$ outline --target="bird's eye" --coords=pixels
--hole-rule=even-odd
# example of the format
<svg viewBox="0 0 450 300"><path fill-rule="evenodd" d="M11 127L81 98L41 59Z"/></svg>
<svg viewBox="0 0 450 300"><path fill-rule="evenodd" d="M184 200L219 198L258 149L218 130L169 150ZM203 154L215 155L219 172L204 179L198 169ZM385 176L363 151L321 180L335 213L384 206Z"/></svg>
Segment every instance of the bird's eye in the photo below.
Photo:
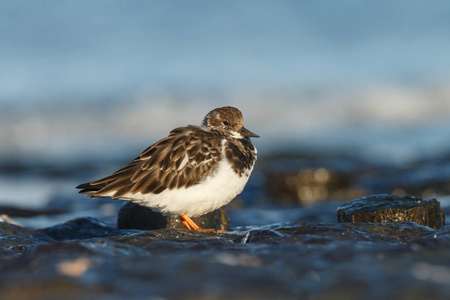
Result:
<svg viewBox="0 0 450 300"><path fill-rule="evenodd" d="M230 124L229 121L223 121L222 124L227 126L228 125Z"/></svg>

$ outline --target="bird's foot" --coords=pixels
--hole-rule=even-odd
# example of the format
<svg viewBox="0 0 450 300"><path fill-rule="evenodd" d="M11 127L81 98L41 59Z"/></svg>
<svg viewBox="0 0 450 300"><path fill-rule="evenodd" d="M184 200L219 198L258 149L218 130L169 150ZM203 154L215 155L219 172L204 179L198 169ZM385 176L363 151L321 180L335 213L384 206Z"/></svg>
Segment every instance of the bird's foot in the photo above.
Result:
<svg viewBox="0 0 450 300"><path fill-rule="evenodd" d="M202 232L222 233L226 233L226 231L225 230L207 229L203 229L198 226L192 219L185 214L181 214L180 216L181 220L182 223L185 228L190 230Z"/></svg>

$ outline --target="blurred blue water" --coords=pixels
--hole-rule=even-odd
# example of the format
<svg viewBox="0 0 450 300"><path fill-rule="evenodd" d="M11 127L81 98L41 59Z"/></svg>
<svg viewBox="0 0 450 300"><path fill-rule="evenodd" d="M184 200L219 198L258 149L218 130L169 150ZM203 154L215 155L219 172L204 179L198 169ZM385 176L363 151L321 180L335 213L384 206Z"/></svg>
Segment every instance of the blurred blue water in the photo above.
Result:
<svg viewBox="0 0 450 300"><path fill-rule="evenodd" d="M199 123L209 110L221 105L235 105L245 113L247 127L263 136L257 143L261 155L284 148L309 147L330 150L349 149L373 159L399 161L419 159L432 149L442 155L450 150L448 135L450 128L446 121L450 113L450 18L448 1L329 1L67 1L1 2L0 7L0 160L27 162L41 160L63 162L119 157L144 148L176 126Z"/></svg>
<svg viewBox="0 0 450 300"><path fill-rule="evenodd" d="M0 101L56 99L63 101L69 98L101 97L130 92L143 87L199 92L229 93L230 89L259 89L265 87L296 89L337 88L376 84L420 84L449 79L450 20L448 16L450 9L447 1L379 1L370 4L364 1L127 1L35 1L31 3L11 1L0 4L0 34L2 38L0 51L3 79L0 84Z"/></svg>

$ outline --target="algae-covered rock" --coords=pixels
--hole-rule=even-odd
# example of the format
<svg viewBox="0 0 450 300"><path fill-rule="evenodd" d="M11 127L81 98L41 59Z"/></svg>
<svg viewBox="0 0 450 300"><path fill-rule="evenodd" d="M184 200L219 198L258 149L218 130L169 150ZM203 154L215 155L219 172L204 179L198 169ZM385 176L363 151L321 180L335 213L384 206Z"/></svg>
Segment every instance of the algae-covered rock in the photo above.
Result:
<svg viewBox="0 0 450 300"><path fill-rule="evenodd" d="M440 208L440 203L435 199L424 200L424 199L408 196L401 197L397 196L381 194L368 196L346 203L338 208L337 214L338 222L390 223L413 222L436 229L438 229L445 224L445 214Z"/></svg>

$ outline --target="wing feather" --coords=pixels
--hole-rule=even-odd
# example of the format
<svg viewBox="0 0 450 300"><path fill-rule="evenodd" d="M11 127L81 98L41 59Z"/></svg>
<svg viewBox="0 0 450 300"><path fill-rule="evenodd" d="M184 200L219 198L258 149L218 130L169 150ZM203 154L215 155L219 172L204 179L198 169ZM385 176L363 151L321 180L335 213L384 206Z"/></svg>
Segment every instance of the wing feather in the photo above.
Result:
<svg viewBox="0 0 450 300"><path fill-rule="evenodd" d="M110 196L113 192L113 198L119 198L126 195L137 193L147 194L151 193L155 194L160 193L167 189L172 189L193 186L215 171L221 156L222 146L217 138L214 143L208 142L212 134L200 127L190 126L174 129L169 135L146 149L132 162L111 175L79 186L84 189L79 193L87 193L92 197L103 197Z"/></svg>

